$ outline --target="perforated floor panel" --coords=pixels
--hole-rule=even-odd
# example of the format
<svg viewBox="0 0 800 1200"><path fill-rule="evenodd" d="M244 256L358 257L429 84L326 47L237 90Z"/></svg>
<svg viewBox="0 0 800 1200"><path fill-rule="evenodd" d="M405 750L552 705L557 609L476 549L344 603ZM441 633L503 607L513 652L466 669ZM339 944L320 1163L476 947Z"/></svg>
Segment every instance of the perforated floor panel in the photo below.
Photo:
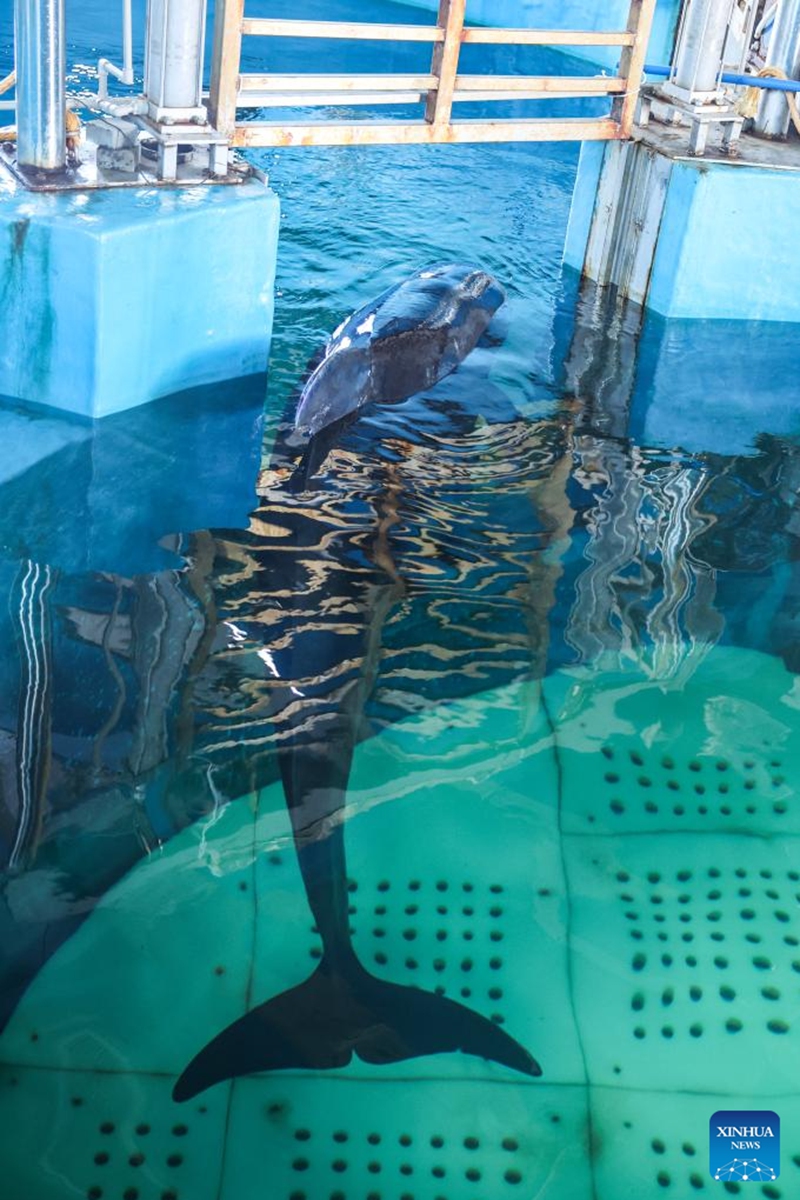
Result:
<svg viewBox="0 0 800 1200"><path fill-rule="evenodd" d="M197 1050L244 1011L310 975L321 951L298 872L280 788L238 801L171 842L122 881L36 978L0 1041L0 1104L4 1190L11 1200L481 1200L519 1196L559 1200L682 1197L715 1188L789 1200L800 1188L798 1003L800 999L800 864L797 739L800 717L794 679L773 659L729 649L684 665L681 682L653 678L637 664L558 673L539 686L521 684L413 718L360 746L351 783L346 834L353 940L359 958L376 976L446 994L499 1023L541 1061L540 1081L464 1055L443 1055L381 1068L359 1062L327 1075L294 1071L222 1083L182 1106L171 1100L173 1081ZM784 1119L783 1171L775 1182L714 1183L708 1173L708 1120L718 1108L774 1108Z"/></svg>

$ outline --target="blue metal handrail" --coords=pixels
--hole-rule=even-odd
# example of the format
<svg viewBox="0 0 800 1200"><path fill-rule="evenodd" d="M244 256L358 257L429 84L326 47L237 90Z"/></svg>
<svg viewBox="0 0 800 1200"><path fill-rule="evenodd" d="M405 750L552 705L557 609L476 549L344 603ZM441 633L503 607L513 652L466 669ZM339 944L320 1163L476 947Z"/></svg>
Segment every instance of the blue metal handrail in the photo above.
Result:
<svg viewBox="0 0 800 1200"><path fill-rule="evenodd" d="M800 81L788 79L787 80L760 76L753 74L745 74L730 72L724 72L720 77L721 82L773 91L790 92L800 92ZM668 66L645 64L644 69L645 74L666 77L671 76L672 68Z"/></svg>

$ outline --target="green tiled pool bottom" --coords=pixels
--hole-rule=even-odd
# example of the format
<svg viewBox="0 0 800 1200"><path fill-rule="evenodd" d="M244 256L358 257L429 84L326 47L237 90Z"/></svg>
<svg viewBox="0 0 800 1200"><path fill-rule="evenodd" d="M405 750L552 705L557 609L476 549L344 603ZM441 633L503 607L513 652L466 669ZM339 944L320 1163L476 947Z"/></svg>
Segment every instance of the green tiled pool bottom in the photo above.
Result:
<svg viewBox="0 0 800 1200"><path fill-rule="evenodd" d="M35 979L0 1041L4 1190L13 1200L256 1200L533 1200L610 1200L737 1192L789 1200L800 1188L799 1003L800 998L799 691L778 660L742 650L715 649L655 670L650 663L603 662L441 707L397 725L360 745L351 784L346 835L354 948L365 966L381 978L442 992L501 1024L543 1065L539 1081L463 1055L442 1055L380 1068L355 1060L343 1071L252 1076L212 1088L184 1105L170 1098L175 1078L207 1040L247 1010L310 975L320 951L297 868L280 787L243 798L189 829L130 873ZM708 1172L708 1120L717 1109L775 1109L784 1121L782 1175L772 1183L714 1183Z"/></svg>

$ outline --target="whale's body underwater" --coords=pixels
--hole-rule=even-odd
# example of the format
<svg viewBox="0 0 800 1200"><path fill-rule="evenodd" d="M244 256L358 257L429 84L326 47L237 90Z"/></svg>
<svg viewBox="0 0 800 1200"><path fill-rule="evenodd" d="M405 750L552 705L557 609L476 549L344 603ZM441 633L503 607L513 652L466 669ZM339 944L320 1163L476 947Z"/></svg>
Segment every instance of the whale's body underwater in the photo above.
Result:
<svg viewBox="0 0 800 1200"><path fill-rule="evenodd" d="M294 486L305 486L348 425L358 418L370 403L395 403L430 388L453 371L476 346L505 298L504 290L494 278L478 268L463 263L432 266L395 285L341 323L328 342L322 359L308 379L297 404L295 427L312 437L295 477Z"/></svg>
<svg viewBox="0 0 800 1200"><path fill-rule="evenodd" d="M480 341L504 295L499 284L479 268L458 264L429 268L386 292L340 325L282 430L250 529L201 530L181 538L186 567L137 577L78 575L50 580L35 607L52 615L32 665L52 658L62 684L56 697L30 687L35 716L63 730L92 680L92 691L106 688L107 715L88 723L85 758L60 756L48 779L35 758L22 762L31 809L19 855L0 886L0 1028L45 962L87 917L100 897L154 846L210 812L213 805L282 779L302 877L324 951L318 967L303 984L257 1006L202 1048L175 1084L175 1099L185 1100L223 1079L269 1069L341 1067L355 1055L375 1064L458 1050L534 1075L541 1071L532 1056L497 1025L449 999L374 978L357 959L349 935L343 812L354 744L414 709L373 698L376 680L390 677L381 649L394 638L393 660L413 655L415 669L390 684L393 696L418 686L420 662L431 649L424 703L436 703L517 678L531 668L531 559L546 536L535 512L519 523L534 476L544 479L564 450L530 427L478 372L459 374L428 397L427 390L450 374ZM430 556L442 516L430 507L451 484L449 460L471 490L445 511L442 570L459 581L444 597L450 617L436 627ZM476 415L490 412L497 438L476 436ZM17 820L12 803L0 804L0 835L11 824ZM120 672L131 695L124 713L114 693ZM501 641L485 622L488 607L504 630ZM408 397L409 405L388 414L378 406ZM308 439L298 465L297 431ZM439 638L451 639L444 667ZM372 421L358 421L373 406Z"/></svg>
<svg viewBox="0 0 800 1200"><path fill-rule="evenodd" d="M333 626L328 636L319 627L305 645L295 645L286 672L291 680L340 675L343 661L360 664L341 688L336 711L324 710L309 738L308 723L313 704L292 706L294 729L279 754L281 773L303 883L322 943L322 960L308 980L255 1008L217 1035L185 1069L174 1089L175 1100L187 1100L218 1081L249 1073L286 1068L326 1069L345 1066L354 1055L367 1062L384 1064L421 1056L458 1051L492 1060L535 1077L542 1070L529 1053L495 1024L461 1004L419 989L390 983L370 975L357 958L350 939L343 813L348 778L365 700L375 676L382 623L403 587L380 560L378 577L366 584L357 574L349 580L348 608L351 614L346 635ZM472 266L450 265L424 270L348 318L336 331L321 362L307 382L297 408L296 425L313 435L304 457L303 486L328 453L337 436L370 402L397 402L449 375L476 345L505 296L494 278ZM297 576L283 580L283 592L298 597L308 591L308 556L296 555ZM302 545L302 521L292 531ZM282 665L273 657L273 668L280 674Z"/></svg>

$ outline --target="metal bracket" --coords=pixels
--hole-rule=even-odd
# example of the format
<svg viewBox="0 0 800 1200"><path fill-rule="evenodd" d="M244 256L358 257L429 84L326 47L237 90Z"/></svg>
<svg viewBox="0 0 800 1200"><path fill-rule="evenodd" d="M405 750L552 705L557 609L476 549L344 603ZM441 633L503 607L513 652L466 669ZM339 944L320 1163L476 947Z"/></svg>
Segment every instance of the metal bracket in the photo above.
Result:
<svg viewBox="0 0 800 1200"><path fill-rule="evenodd" d="M730 157L737 157L739 150L739 142L745 118L729 104L704 104L688 103L659 87L641 89L637 122L641 128L646 128L652 118L672 125L689 123L689 153L700 158L706 151L710 129L714 126L721 126L720 148Z"/></svg>

